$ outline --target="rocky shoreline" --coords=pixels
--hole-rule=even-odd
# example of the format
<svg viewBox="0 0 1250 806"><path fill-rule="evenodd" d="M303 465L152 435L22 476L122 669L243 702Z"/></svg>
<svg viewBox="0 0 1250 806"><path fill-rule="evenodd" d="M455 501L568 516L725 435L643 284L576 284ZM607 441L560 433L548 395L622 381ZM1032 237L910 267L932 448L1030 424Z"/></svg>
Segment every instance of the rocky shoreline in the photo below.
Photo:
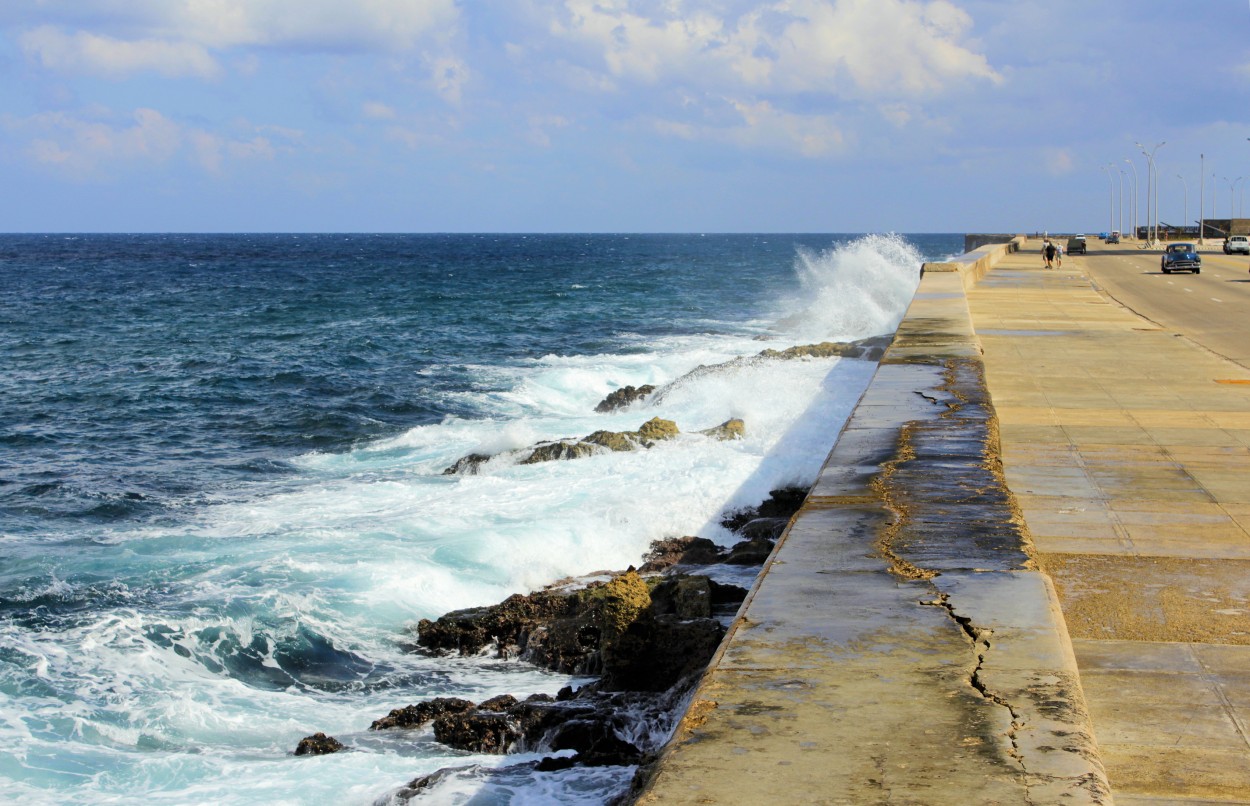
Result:
<svg viewBox="0 0 1250 806"><path fill-rule="evenodd" d="M554 697L544 694L498 696L480 703L443 696L398 708L372 722L369 730L432 730L437 741L455 749L484 754L549 753L540 762L525 762L536 771L552 771L577 766L645 766L653 760L687 696L716 651L728 625L747 593L746 588L717 582L706 574L716 565L761 566L807 493L804 488L777 490L757 507L728 513L721 523L743 539L726 549L704 538L684 537L655 541L639 567L563 581L527 595L516 594L495 605L450 612L435 620L422 620L415 626L411 651L434 654L472 656L489 652L499 658L517 659L563 674L593 676L597 680L575 690L567 686ZM418 778L391 794L388 801L401 803L418 796L460 768L452 767ZM300 741L295 755L320 755L348 749L336 739L319 732Z"/></svg>
<svg viewBox="0 0 1250 806"><path fill-rule="evenodd" d="M540 772L579 767L636 767L634 785L644 780L697 683L749 590L712 579L717 567L761 568L808 493L806 488L777 489L755 507L723 513L721 524L741 539L728 549L702 537L675 537L654 542L638 567L563 580L529 594L514 594L498 604L449 612L434 620L422 619L411 632L407 650L433 655L476 656L489 653L500 659L515 659L558 673L596 678L576 691L568 686L557 694L501 695L479 703L452 697L439 697L397 708L372 722L371 731L432 731L436 741L455 749L478 754L544 754L543 759L514 765ZM679 433L674 423L654 417L635 432L605 432L535 445L510 454L521 463L577 458L604 450L644 450ZM877 361L889 337L850 343L828 343L773 350L733 362L840 356ZM383 798L386 803L407 803L449 777L473 768L448 767L413 780ZM658 401L678 380L661 389L625 387L598 404L597 412ZM321 755L350 749L334 738L318 732L301 740L294 755ZM445 474L472 474L497 457L470 453L445 470ZM738 419L699 433L717 439L740 439L745 425ZM630 803L637 793L632 788L616 797L615 803ZM716 371L719 367L698 367L686 376Z"/></svg>

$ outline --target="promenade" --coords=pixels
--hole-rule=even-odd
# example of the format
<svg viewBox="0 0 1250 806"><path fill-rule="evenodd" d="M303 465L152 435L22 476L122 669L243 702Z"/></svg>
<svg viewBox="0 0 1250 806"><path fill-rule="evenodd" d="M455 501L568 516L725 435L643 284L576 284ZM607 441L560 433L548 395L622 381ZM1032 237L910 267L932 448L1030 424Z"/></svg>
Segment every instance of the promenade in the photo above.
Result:
<svg viewBox="0 0 1250 806"><path fill-rule="evenodd" d="M1250 533L1250 373L1102 297L1083 272L1085 258L1066 258L1063 271L1044 271L1034 241L1017 252L992 247L929 269L879 372L837 440L818 481L758 580L638 802L642 803L1183 804L1250 803Z"/></svg>

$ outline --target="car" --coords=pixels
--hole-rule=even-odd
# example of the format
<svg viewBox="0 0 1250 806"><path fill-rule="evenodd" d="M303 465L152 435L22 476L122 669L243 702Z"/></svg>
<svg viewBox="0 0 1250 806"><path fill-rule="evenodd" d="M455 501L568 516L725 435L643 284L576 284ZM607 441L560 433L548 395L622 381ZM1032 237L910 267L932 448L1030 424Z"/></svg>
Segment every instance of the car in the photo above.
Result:
<svg viewBox="0 0 1250 806"><path fill-rule="evenodd" d="M1168 245L1161 259L1161 269L1164 274L1169 274L1174 271L1190 271L1195 274L1199 274L1201 269L1201 258L1193 243L1177 242Z"/></svg>
<svg viewBox="0 0 1250 806"><path fill-rule="evenodd" d="M1224 254L1241 253L1250 255L1250 237L1243 235L1231 235L1226 238L1223 247Z"/></svg>
<svg viewBox="0 0 1250 806"><path fill-rule="evenodd" d="M1120 244L1120 234L1118 231L1114 231L1109 233L1105 240L1106 244Z"/></svg>
<svg viewBox="0 0 1250 806"><path fill-rule="evenodd" d="M1087 250L1086 241L1086 237L1082 233L1069 238L1065 250L1068 255L1076 254L1086 254Z"/></svg>

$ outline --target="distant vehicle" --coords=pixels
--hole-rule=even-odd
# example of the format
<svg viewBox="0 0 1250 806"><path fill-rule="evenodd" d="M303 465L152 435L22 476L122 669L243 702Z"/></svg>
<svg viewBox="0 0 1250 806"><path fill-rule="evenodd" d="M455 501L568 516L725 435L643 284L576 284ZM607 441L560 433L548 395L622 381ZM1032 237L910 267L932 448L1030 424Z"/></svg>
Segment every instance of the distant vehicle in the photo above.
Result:
<svg viewBox="0 0 1250 806"><path fill-rule="evenodd" d="M1227 237L1223 246L1223 250L1225 254L1240 253L1250 255L1250 237L1243 235L1232 235Z"/></svg>
<svg viewBox="0 0 1250 806"><path fill-rule="evenodd" d="M1087 251L1086 238L1082 233L1069 238L1065 251L1070 255L1075 254L1080 254L1084 255Z"/></svg>
<svg viewBox="0 0 1250 806"><path fill-rule="evenodd" d="M1195 274L1199 274L1201 269L1201 258L1192 243L1173 243L1168 246L1161 259L1161 269L1164 274L1169 274L1174 271L1190 271Z"/></svg>
<svg viewBox="0 0 1250 806"><path fill-rule="evenodd" d="M1120 244L1120 233L1117 231L1113 231L1107 235L1105 240L1107 244Z"/></svg>

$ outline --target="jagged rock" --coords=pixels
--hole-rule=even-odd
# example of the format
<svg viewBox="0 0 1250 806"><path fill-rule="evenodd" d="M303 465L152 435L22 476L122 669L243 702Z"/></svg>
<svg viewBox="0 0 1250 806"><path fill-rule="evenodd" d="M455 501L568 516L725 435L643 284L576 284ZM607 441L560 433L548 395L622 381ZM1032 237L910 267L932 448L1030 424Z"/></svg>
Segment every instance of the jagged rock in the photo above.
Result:
<svg viewBox="0 0 1250 806"><path fill-rule="evenodd" d="M675 616L653 616L647 614L635 620L613 645L600 685L604 691L662 691L673 687L682 679L701 672L714 654L724 633L724 626L712 619L681 619Z"/></svg>
<svg viewBox="0 0 1250 806"><path fill-rule="evenodd" d="M648 586L636 572L631 570L616 576L604 586L599 607L601 618L601 627L605 633L605 637L610 640L623 634L651 604L651 596Z"/></svg>
<svg viewBox="0 0 1250 806"><path fill-rule="evenodd" d="M475 711L441 716L433 721L435 740L451 747L477 753L504 754L522 735L518 727L505 713Z"/></svg>
<svg viewBox="0 0 1250 806"><path fill-rule="evenodd" d="M638 434L644 445L648 447L656 441L670 439L676 437L679 433L678 427L673 421L655 417L640 427Z"/></svg>
<svg viewBox="0 0 1250 806"><path fill-rule="evenodd" d="M669 538L652 542L650 550L643 558L644 562L639 570L644 573L652 573L664 570L676 565L707 565L720 562L724 554L723 550L710 540L699 537L688 536L677 538Z"/></svg>
<svg viewBox="0 0 1250 806"><path fill-rule="evenodd" d="M641 445L635 435L628 432L614 432L599 430L584 438L583 442L599 445L613 451L620 452L636 450Z"/></svg>
<svg viewBox="0 0 1250 806"><path fill-rule="evenodd" d="M734 565L756 565L763 564L771 553L774 545L773 541L761 537L749 540L742 541L731 547L729 555L724 560L725 564Z"/></svg>
<svg viewBox="0 0 1250 806"><path fill-rule="evenodd" d="M740 605L745 599L748 593L746 589L735 585L719 583L711 579L711 597L713 607L728 605Z"/></svg>
<svg viewBox="0 0 1250 806"><path fill-rule="evenodd" d="M717 426L697 432L718 440L727 441L742 439L745 435L745 424L743 420L738 418L733 418Z"/></svg>
<svg viewBox="0 0 1250 806"><path fill-rule="evenodd" d="M418 622L418 644L423 647L457 652L463 655L476 654L489 645L496 644L502 654L511 654L514 648L523 647L530 632L537 627L559 617L572 615L578 597L551 591L540 591L527 596L516 593L498 605L454 611L434 621L423 619Z"/></svg>
<svg viewBox="0 0 1250 806"><path fill-rule="evenodd" d="M369 730L379 730L397 728L418 728L438 717L448 714L468 712L476 706L472 702L464 699L439 697L434 699L392 710L387 716L373 722Z"/></svg>
<svg viewBox="0 0 1250 806"><path fill-rule="evenodd" d="M480 470L481 465L493 458L486 454L471 453L459 459L451 466L445 469L442 473L444 475L476 475Z"/></svg>
<svg viewBox="0 0 1250 806"><path fill-rule="evenodd" d="M603 718L593 719L574 719L567 721L556 730L550 741L551 750L575 750L579 762L587 766L628 765L638 763L641 753L635 745L619 738L611 726Z"/></svg>
<svg viewBox="0 0 1250 806"><path fill-rule="evenodd" d="M747 540L760 539L774 541L781 536L789 522L789 518L771 517L763 517L753 519L742 526L737 532Z"/></svg>
<svg viewBox="0 0 1250 806"><path fill-rule="evenodd" d="M650 395L656 388L652 385L646 385L636 388L630 384L611 393L595 407L595 412L604 413L623 408Z"/></svg>
<svg viewBox="0 0 1250 806"><path fill-rule="evenodd" d="M502 694L484 701L478 705L478 710L482 711L499 712L505 712L517 705L519 701L514 696L507 694Z"/></svg>
<svg viewBox="0 0 1250 806"><path fill-rule="evenodd" d="M651 611L657 615L672 615L686 619L712 617L711 580L704 576L682 576L665 579L651 591Z"/></svg>
<svg viewBox="0 0 1250 806"><path fill-rule="evenodd" d="M892 336L873 337L852 342L824 342L817 344L796 346L780 351L769 349L760 352L758 357L785 360L807 357L823 358L828 357L837 357L860 358L871 360L878 360L892 341Z"/></svg>
<svg viewBox="0 0 1250 806"><path fill-rule="evenodd" d="M536 446L527 457L519 463L524 464L531 464L548 461L575 459L591 455L596 452L595 447L589 443L578 441L560 441Z"/></svg>
<svg viewBox="0 0 1250 806"><path fill-rule="evenodd" d="M808 488L789 487L771 491L769 498L756 507L745 508L726 513L720 524L731 531L739 531L749 522L760 517L789 519L802 505L807 496Z"/></svg>
<svg viewBox="0 0 1250 806"><path fill-rule="evenodd" d="M301 739L294 753L295 756L312 755L322 755L334 753L344 749L344 745L333 737L327 736L323 731Z"/></svg>

